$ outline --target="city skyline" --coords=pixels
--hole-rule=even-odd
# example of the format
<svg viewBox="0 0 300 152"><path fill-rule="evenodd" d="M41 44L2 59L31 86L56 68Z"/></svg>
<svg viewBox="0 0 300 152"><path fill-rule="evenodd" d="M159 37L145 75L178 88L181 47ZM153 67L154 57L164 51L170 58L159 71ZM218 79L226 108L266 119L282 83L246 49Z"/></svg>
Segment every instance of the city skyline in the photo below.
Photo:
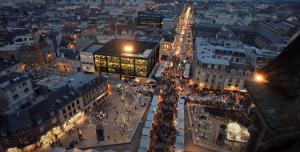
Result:
<svg viewBox="0 0 300 152"><path fill-rule="evenodd" d="M300 3L295 0L282 1L278 0L260 1L256 0L99 0L0 0L0 152L65 152L72 151L87 152L91 151L100 152L210 152L217 151L240 152L292 152L299 151L300 118L299 85Z"/></svg>

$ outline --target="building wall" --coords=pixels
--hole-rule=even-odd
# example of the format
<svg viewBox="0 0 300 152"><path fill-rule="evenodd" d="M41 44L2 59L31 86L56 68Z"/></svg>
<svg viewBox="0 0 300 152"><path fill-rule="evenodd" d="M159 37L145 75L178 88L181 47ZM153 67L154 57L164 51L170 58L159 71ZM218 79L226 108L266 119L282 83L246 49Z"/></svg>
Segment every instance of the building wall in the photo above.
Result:
<svg viewBox="0 0 300 152"><path fill-rule="evenodd" d="M34 40L32 36L30 35L20 35L22 36L18 36L14 38L14 44L16 45L20 45L18 46L24 45L31 46L34 42Z"/></svg>
<svg viewBox="0 0 300 152"><path fill-rule="evenodd" d="M66 122L75 115L82 111L83 111L83 101L82 97L79 97L68 104L61 109L59 109L59 117L58 115L60 123L63 124Z"/></svg>
<svg viewBox="0 0 300 152"><path fill-rule="evenodd" d="M176 22L176 17L174 16L173 18L163 19L162 28L164 30L171 30L175 28Z"/></svg>
<svg viewBox="0 0 300 152"><path fill-rule="evenodd" d="M64 0L61 2L66 3L80 4L93 5L101 5L103 0Z"/></svg>
<svg viewBox="0 0 300 152"><path fill-rule="evenodd" d="M147 77L149 76L155 65L158 61L159 57L159 47L155 47L152 52L148 57L149 58L144 58L140 59L140 58L129 57L109 56L97 54L94 55L95 63L97 71L105 72L109 73L118 74L130 76Z"/></svg>
<svg viewBox="0 0 300 152"><path fill-rule="evenodd" d="M101 102L101 100L102 100L107 96L108 92L108 89L106 81L105 83L100 84L96 86L96 87L82 95L83 101L84 109L87 110L93 106L96 102Z"/></svg>
<svg viewBox="0 0 300 152"><path fill-rule="evenodd" d="M19 62L18 64L16 64L1 71L0 72L0 76L2 76L11 72L21 72L20 66Z"/></svg>
<svg viewBox="0 0 300 152"><path fill-rule="evenodd" d="M27 145L31 145L33 143L40 141L40 137L44 135L50 130L56 126L58 125L58 123L56 115L54 115L49 121L45 122L44 122L37 127L29 129L22 133L17 135L12 138L5 138L0 140L0 145L3 146L3 149L6 149L14 147L23 148L27 146ZM14 130L9 131L12 132L16 133L16 131Z"/></svg>
<svg viewBox="0 0 300 152"><path fill-rule="evenodd" d="M20 82L22 83L14 84L8 91L4 92L4 96L6 96L6 98L11 107L20 107L21 105L21 104L25 103L31 99L33 98L34 93L30 79L28 79L25 81Z"/></svg>
<svg viewBox="0 0 300 152"><path fill-rule="evenodd" d="M228 68L224 65L222 65L220 69L214 67L216 66L214 65L207 66L211 68L207 68L203 67L197 63L196 67L194 77L195 82L202 85L199 87L213 89L217 89L224 90L222 89L236 90L240 90L245 89L244 84L246 79L251 79L253 73L249 71L245 71L239 70L239 71L232 69L228 72Z"/></svg>
<svg viewBox="0 0 300 152"><path fill-rule="evenodd" d="M59 71L67 73L71 73L80 71L81 69L81 64L79 60L71 60L63 57L60 57L56 58L56 63Z"/></svg>
<svg viewBox="0 0 300 152"><path fill-rule="evenodd" d="M87 72L89 72L94 73L95 71L95 65L93 55L93 53L87 52L80 52L80 58L82 71Z"/></svg>

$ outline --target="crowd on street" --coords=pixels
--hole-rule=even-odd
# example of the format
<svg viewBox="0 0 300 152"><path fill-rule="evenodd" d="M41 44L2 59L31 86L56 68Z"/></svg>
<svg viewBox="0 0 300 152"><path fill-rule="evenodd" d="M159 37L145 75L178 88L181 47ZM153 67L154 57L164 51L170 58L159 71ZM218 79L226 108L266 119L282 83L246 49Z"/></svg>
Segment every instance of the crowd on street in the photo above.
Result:
<svg viewBox="0 0 300 152"><path fill-rule="evenodd" d="M205 106L225 107L233 108L234 109L238 109L243 110L241 109L246 109L251 106L251 101L247 92L236 91L224 90L223 91L217 90L213 90L205 89L199 93L197 93L189 94L187 100L188 103L199 104Z"/></svg>

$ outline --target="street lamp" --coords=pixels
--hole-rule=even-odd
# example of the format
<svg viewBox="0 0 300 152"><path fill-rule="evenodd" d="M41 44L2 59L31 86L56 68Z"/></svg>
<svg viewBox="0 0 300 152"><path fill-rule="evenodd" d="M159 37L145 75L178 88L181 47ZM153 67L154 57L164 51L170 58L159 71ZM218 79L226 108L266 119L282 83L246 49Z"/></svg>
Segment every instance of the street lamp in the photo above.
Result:
<svg viewBox="0 0 300 152"><path fill-rule="evenodd" d="M263 75L261 74L256 74L255 77L255 81L258 82L265 82L265 79Z"/></svg>

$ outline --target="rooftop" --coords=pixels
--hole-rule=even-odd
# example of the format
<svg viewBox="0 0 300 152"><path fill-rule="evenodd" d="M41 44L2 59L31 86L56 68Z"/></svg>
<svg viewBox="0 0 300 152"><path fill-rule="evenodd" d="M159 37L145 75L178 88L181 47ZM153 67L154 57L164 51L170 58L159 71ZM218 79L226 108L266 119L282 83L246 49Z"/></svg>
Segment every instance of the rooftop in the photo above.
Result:
<svg viewBox="0 0 300 152"><path fill-rule="evenodd" d="M79 72L75 73L67 77L67 80L68 78L71 82L70 83L73 87L77 88L83 85L92 80L96 79L98 76L95 74L86 73L82 72Z"/></svg>
<svg viewBox="0 0 300 152"><path fill-rule="evenodd" d="M215 43L219 41L217 40L214 41L212 40L199 37L198 37L197 36L195 45L197 53L197 59L202 62L214 64L220 64L229 65L231 60L232 56L235 56L244 57L245 50L243 46L244 45L237 45L234 47L227 47L222 45L226 43L225 41L220 43ZM227 52L232 52L230 53L225 53ZM218 56L222 55L221 56L221 57Z"/></svg>
<svg viewBox="0 0 300 152"><path fill-rule="evenodd" d="M61 48L59 49L60 55L60 56L64 56L62 57L72 60L79 60L80 57L79 52L78 50L66 48Z"/></svg>
<svg viewBox="0 0 300 152"><path fill-rule="evenodd" d="M140 41L132 40L112 40L106 43L105 43L104 47L103 47L96 51L96 54L106 55L113 56L133 56L137 57L146 58L149 56L152 51L152 50L156 48L159 44L155 42Z"/></svg>
<svg viewBox="0 0 300 152"><path fill-rule="evenodd" d="M286 131L291 131L296 128L296 129L300 130L299 125L300 127L300 104L299 100L300 95L299 66L300 53L298 50L300 42L300 38L298 34L298 37L288 45L288 47L276 58L272 62L266 66L259 72L264 74L266 78L267 82L263 83L259 83L247 82L246 87L252 98L255 104L258 113L260 118L267 128L272 131L280 130L284 127Z"/></svg>
<svg viewBox="0 0 300 152"><path fill-rule="evenodd" d="M85 48L82 52L88 52L93 53L102 48L104 45L99 43L93 43L91 44Z"/></svg>
<svg viewBox="0 0 300 152"><path fill-rule="evenodd" d="M19 111L11 113L5 114L1 114L0 117L0 130L3 135L3 131L8 136L12 136L15 134L10 134L9 130L17 130L26 132L27 130L24 131L24 128L30 126L31 129L35 128L35 126L37 126L42 123L49 121L57 112L57 110L63 107L69 103L74 100L79 96L77 92L73 89L68 87L69 86L65 86L49 94L48 97L43 100L24 109L20 109Z"/></svg>
<svg viewBox="0 0 300 152"><path fill-rule="evenodd" d="M30 78L28 77L27 76L20 73L12 72L14 73L11 73L4 75L0 77L0 89L6 89L15 84L21 83L22 82Z"/></svg>
<svg viewBox="0 0 300 152"><path fill-rule="evenodd" d="M0 71L4 70L17 64L18 64L18 62L14 60L7 60L0 58Z"/></svg>
<svg viewBox="0 0 300 152"><path fill-rule="evenodd" d="M54 90L59 88L67 84L67 83L71 80L66 77L67 76L56 74L50 74L50 75L37 81L36 83L37 85L46 87L50 90Z"/></svg>

